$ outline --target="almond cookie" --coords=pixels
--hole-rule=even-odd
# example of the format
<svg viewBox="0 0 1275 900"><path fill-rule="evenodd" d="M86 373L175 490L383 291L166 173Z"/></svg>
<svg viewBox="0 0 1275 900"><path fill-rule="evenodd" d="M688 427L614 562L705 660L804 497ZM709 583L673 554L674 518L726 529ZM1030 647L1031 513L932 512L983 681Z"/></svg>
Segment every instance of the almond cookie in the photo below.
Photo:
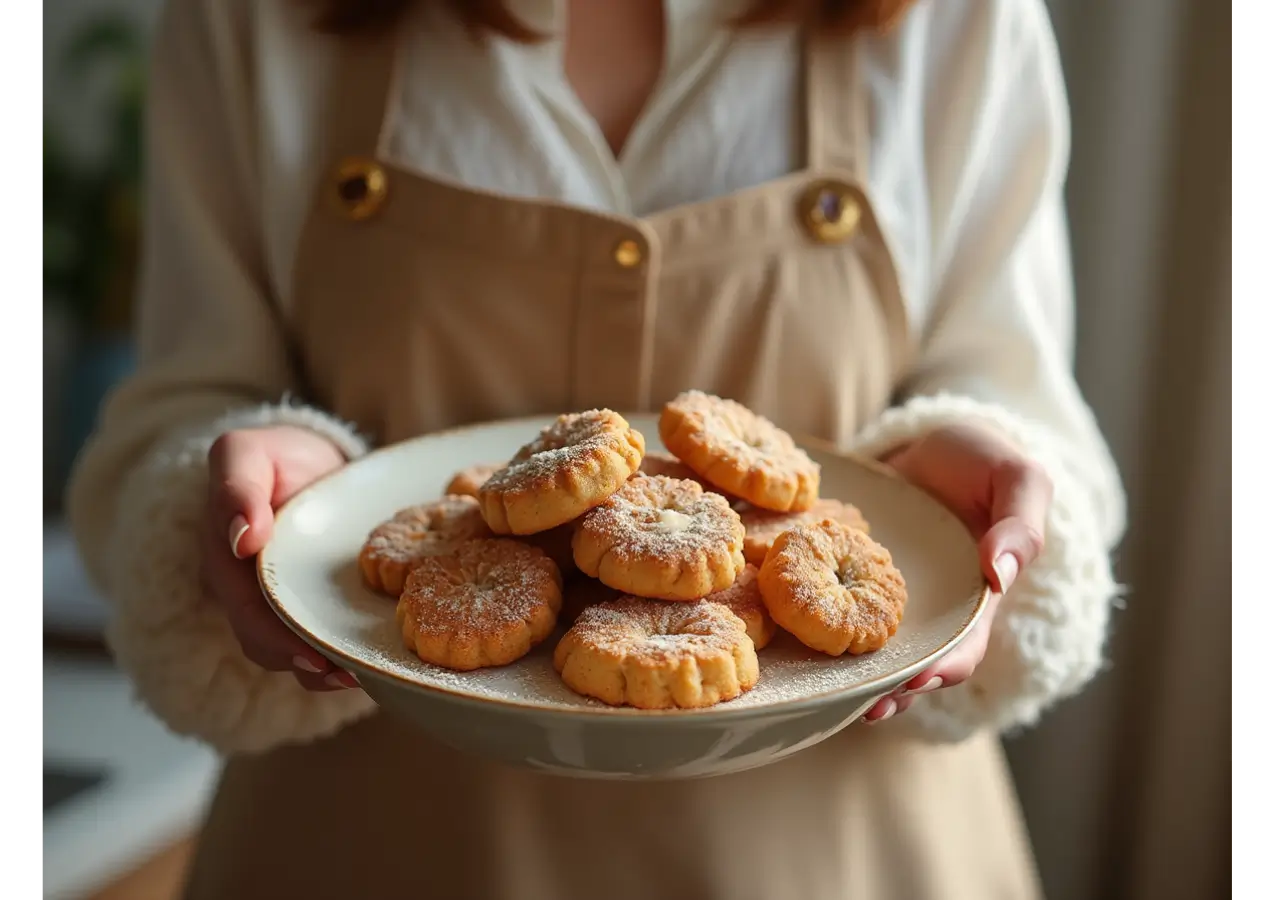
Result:
<svg viewBox="0 0 1275 900"><path fill-rule="evenodd" d="M747 564L733 585L705 598L705 602L712 602L724 605L743 621L747 632L758 651L770 643L778 628L765 606L757 579L757 568Z"/></svg>
<svg viewBox="0 0 1275 900"><path fill-rule="evenodd" d="M706 602L671 604L628 596L586 608L555 648L554 664L565 684L575 692L615 706L626 705L644 709L702 708L733 699L756 684L760 672L755 650L742 621L721 604Z"/></svg>
<svg viewBox="0 0 1275 900"><path fill-rule="evenodd" d="M580 570L613 588L636 596L674 601L694 601L732 585L745 564L742 551L744 531L739 517L724 497L704 490L697 482L657 476L632 479L604 503L591 511L579 523L573 543L575 561Z"/></svg>
<svg viewBox="0 0 1275 900"><path fill-rule="evenodd" d="M725 494L742 499L757 507L778 512L796 512L809 509L818 497L820 469L786 432L737 402L689 390L668 403L662 412L659 424L661 438L670 451L706 481Z"/></svg>
<svg viewBox="0 0 1275 900"><path fill-rule="evenodd" d="M495 472L502 468L504 464L478 464L464 469L456 473L446 487L445 493L451 495L461 495L477 497L480 489Z"/></svg>
<svg viewBox="0 0 1275 900"><path fill-rule="evenodd" d="M497 534L526 535L545 531L572 521L607 499L637 471L646 448L642 434L631 428L623 417L608 409L562 415L519 451L507 465L494 473L480 489L478 497L486 523Z"/></svg>
<svg viewBox="0 0 1275 900"><path fill-rule="evenodd" d="M411 572L397 606L397 618L406 645L425 662L460 671L508 664L522 657L552 632L562 603L561 578L556 566L542 551L513 540L493 539L466 542L449 555L431 557Z"/></svg>
<svg viewBox="0 0 1275 900"><path fill-rule="evenodd" d="M440 500L403 509L391 519L379 525L370 533L361 550L358 561L363 580L374 590L396 597L401 593L409 572L428 557L449 553L464 541L491 536L483 520L476 499L463 496L447 496Z"/></svg>
<svg viewBox="0 0 1275 900"><path fill-rule="evenodd" d="M888 551L859 529L841 522L829 521L801 525L778 536L759 572L758 580L764 601L774 621L809 647L836 657L844 653L861 654L882 648L898 629L907 597L906 586Z"/></svg>
<svg viewBox="0 0 1275 900"><path fill-rule="evenodd" d="M809 510L795 513L778 513L741 503L736 505L745 529L744 554L747 561L753 565L760 567L774 541L780 534L797 526L829 519L847 524L869 533L869 524L856 506L836 500L820 499Z"/></svg>

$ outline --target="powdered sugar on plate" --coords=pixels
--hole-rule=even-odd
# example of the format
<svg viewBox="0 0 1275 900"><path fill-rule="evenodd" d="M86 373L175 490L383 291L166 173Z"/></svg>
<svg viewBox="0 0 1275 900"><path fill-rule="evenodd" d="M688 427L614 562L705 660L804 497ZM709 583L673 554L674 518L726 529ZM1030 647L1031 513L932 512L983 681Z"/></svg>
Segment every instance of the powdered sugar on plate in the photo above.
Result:
<svg viewBox="0 0 1275 900"><path fill-rule="evenodd" d="M529 655L508 666L458 673L421 662L403 644L393 616L393 605L382 601L384 617L383 626L365 631L357 646L358 672L361 678L365 667L379 674L474 700L508 703L544 710L622 715L711 715L714 710L758 708L795 702L854 688L876 678L888 676L917 649L909 646L908 635L900 635L882 650L859 657L829 657L807 648L782 631L768 647L758 653L761 674L757 686L736 699L701 710L645 711L613 707L575 694L564 684L552 664L553 649L565 630L561 627Z"/></svg>

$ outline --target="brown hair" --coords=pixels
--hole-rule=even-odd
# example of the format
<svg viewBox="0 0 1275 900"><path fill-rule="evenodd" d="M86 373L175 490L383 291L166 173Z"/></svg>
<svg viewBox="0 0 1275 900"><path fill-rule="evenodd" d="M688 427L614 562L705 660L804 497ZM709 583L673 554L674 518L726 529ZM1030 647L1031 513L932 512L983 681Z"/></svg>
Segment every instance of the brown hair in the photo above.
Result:
<svg viewBox="0 0 1275 900"><path fill-rule="evenodd" d="M413 4L428 2L445 4L471 31L495 33L516 41L532 44L544 36L525 26L509 9L505 0L310 0L317 10L316 27L327 33L349 34L376 30L391 25ZM914 0L754 0L753 5L734 23L741 26L755 26L784 21L807 22L826 32L849 33L863 29L884 30L892 25Z"/></svg>

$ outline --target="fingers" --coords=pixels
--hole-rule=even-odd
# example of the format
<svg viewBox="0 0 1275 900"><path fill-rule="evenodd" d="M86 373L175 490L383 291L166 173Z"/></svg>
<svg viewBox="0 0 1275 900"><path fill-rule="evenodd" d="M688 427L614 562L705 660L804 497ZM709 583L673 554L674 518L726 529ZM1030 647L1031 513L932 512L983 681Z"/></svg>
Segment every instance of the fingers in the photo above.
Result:
<svg viewBox="0 0 1275 900"><path fill-rule="evenodd" d="M979 542L980 561L984 572L995 589L1002 594L1009 590L1019 574L1038 557L1044 546L1045 524L1053 493L1052 482L1038 466L1025 460L998 465L992 474L992 493L991 526Z"/></svg>
<svg viewBox="0 0 1275 900"><path fill-rule="evenodd" d="M234 560L223 540L214 535L208 535L204 551L204 578L211 593L224 612L247 658L268 671L302 671L310 673L328 673L333 667L324 657L294 634L273 612L264 600L251 563Z"/></svg>
<svg viewBox="0 0 1275 900"><path fill-rule="evenodd" d="M913 696L960 684L969 679L985 655L990 636L992 617L992 610L988 610L964 640L938 662L908 681L903 689L907 695Z"/></svg>
<svg viewBox="0 0 1275 900"><path fill-rule="evenodd" d="M211 447L209 453L209 500L213 527L221 529L222 539L234 557L245 560L263 549L271 534L274 516L271 502L275 484L275 466L262 443L253 432L241 431L224 433Z"/></svg>
<svg viewBox="0 0 1275 900"><path fill-rule="evenodd" d="M316 692L328 692L358 687L357 681L348 673L340 670L336 670L325 674L299 671L293 673L296 680L306 690Z"/></svg>
<svg viewBox="0 0 1275 900"><path fill-rule="evenodd" d="M995 599L993 605L988 608L968 636L940 661L912 678L896 691L878 701L863 717L864 723L873 724L905 712L915 701L918 696L944 688L960 684L970 678L986 653L995 612Z"/></svg>
<svg viewBox="0 0 1275 900"><path fill-rule="evenodd" d="M291 672L302 687L316 692L356 688L357 682L294 634L272 611L259 588L253 564L246 562L263 548L271 536L274 518L273 503L278 487L279 468L268 432L248 430L229 432L214 442L209 452L209 482L201 577L208 592L219 603L247 659L268 671ZM321 453L309 468L333 468L340 459L323 459ZM311 475L304 463L299 466L303 480ZM324 451L328 447L315 436L312 443Z"/></svg>
<svg viewBox="0 0 1275 900"><path fill-rule="evenodd" d="M224 546L216 546L217 555L208 563L206 580L214 596L219 602L246 657L266 671L291 673L306 690L322 691L342 690L360 687L353 676L338 668L297 636L274 614L261 593L251 563L232 559Z"/></svg>
<svg viewBox="0 0 1275 900"><path fill-rule="evenodd" d="M292 673L300 685L308 690L327 691L355 688L359 686L354 677L335 666L291 631L273 612L262 595L251 563L234 559L222 539L210 533L206 538L202 576L205 587L222 608L246 658L267 671Z"/></svg>
<svg viewBox="0 0 1275 900"><path fill-rule="evenodd" d="M1008 591L1022 571L1032 564L1043 550L1047 515L1053 498L1052 482L1040 466L1022 456L1019 449L987 429L957 426L936 430L914 443L883 454L884 460L911 482L937 498L961 519L978 541L980 567L994 591L989 607L969 635L947 656L914 677L889 696L880 699L864 716L866 722L879 722L905 711L920 695L968 681L986 653L993 619L1001 596Z"/></svg>

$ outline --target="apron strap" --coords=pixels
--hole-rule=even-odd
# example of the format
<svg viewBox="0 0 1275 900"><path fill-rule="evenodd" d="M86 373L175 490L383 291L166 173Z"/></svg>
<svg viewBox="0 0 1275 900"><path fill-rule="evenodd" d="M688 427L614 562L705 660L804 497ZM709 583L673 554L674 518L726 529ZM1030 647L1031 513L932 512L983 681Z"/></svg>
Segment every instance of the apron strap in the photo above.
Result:
<svg viewBox="0 0 1275 900"><path fill-rule="evenodd" d="M857 61L858 36L831 38L808 34L806 44L807 166L812 172L841 172L861 194L863 217L860 227L859 254L869 269L885 312L890 338L890 360L893 382L897 385L911 368L917 352L916 340L909 327L898 267L890 243L880 224L867 191L871 127L870 103Z"/></svg>
<svg viewBox="0 0 1275 900"><path fill-rule="evenodd" d="M805 56L807 144L807 167L812 170L835 169L845 171L859 181L866 179L869 147L869 108L857 65L857 37L825 37L808 32L805 38Z"/></svg>
<svg viewBox="0 0 1275 900"><path fill-rule="evenodd" d="M380 156L384 148L382 143L392 131L390 119L393 113L392 101L397 93L402 25L374 35L339 38L339 59L324 102L324 152L330 161L352 156Z"/></svg>

